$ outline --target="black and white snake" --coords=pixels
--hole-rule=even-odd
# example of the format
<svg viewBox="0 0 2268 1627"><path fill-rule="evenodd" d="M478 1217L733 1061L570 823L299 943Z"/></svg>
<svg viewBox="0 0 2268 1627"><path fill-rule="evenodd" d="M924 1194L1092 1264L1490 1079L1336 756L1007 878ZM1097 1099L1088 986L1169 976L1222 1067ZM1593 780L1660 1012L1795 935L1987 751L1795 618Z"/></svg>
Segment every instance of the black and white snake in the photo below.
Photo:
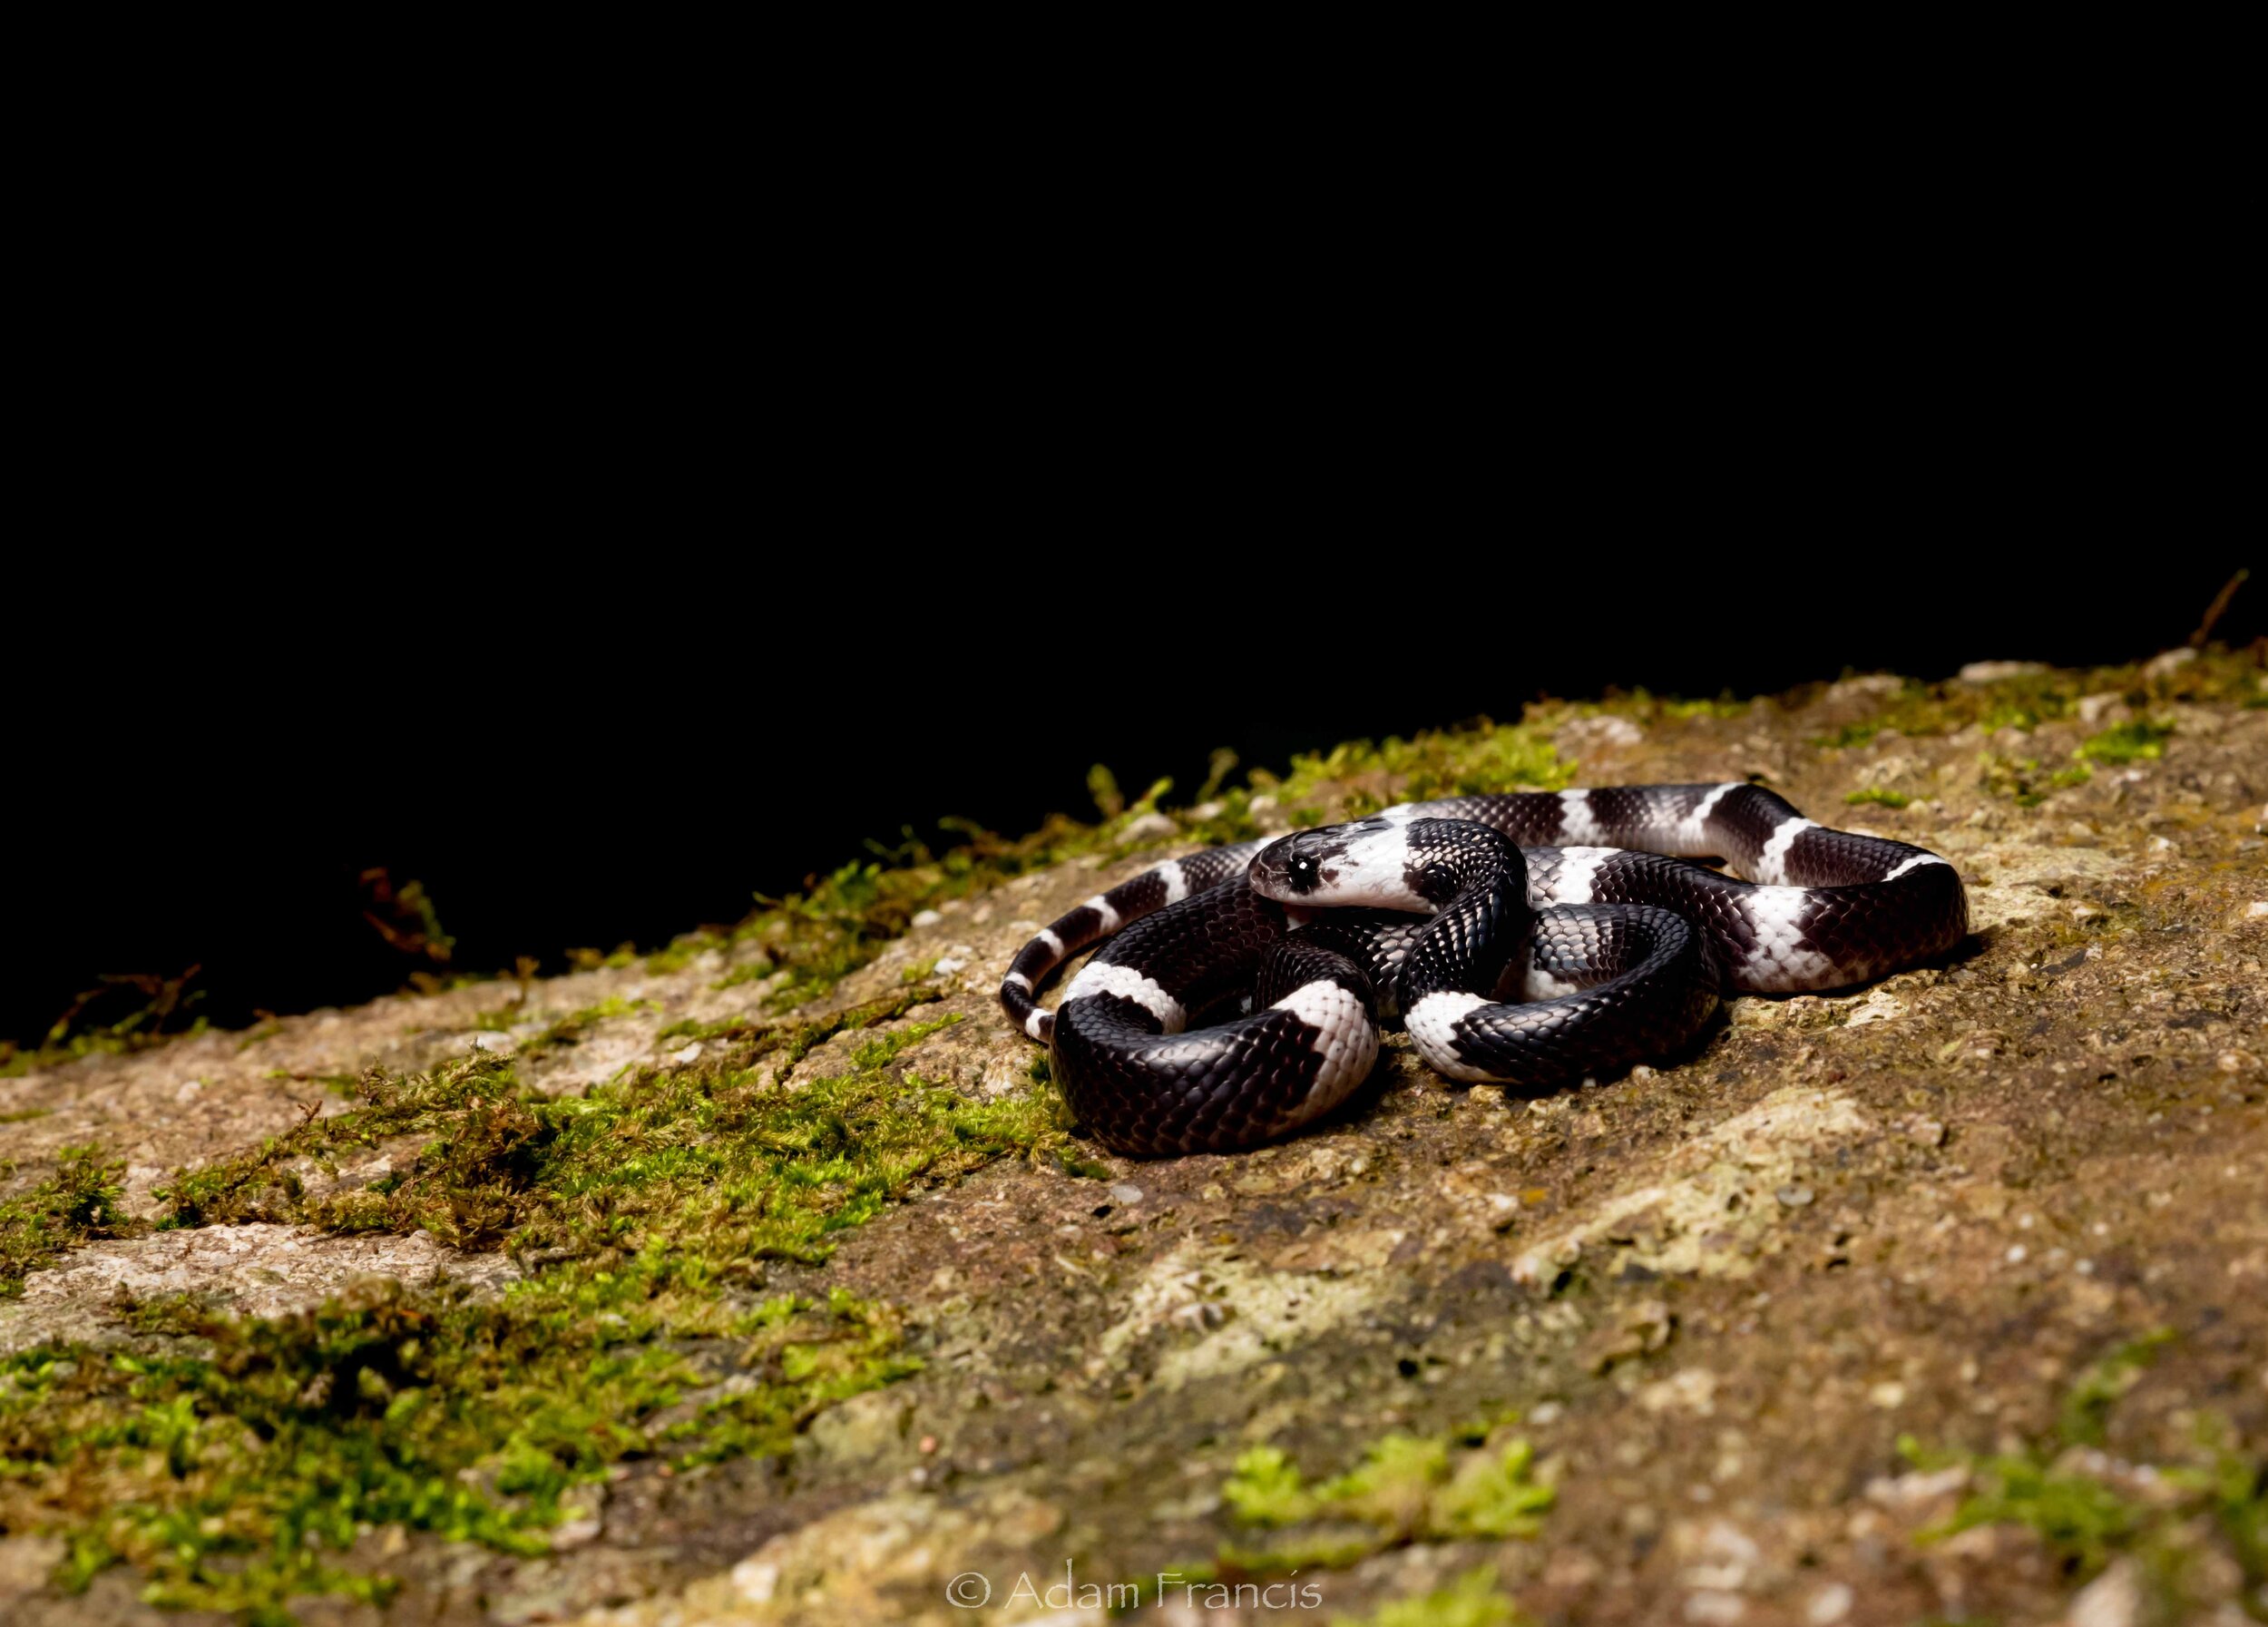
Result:
<svg viewBox="0 0 2268 1627"><path fill-rule="evenodd" d="M1400 1016L1422 1058L1452 1079L1540 1088L1678 1050L1707 1023L1721 992L1786 993L1859 984L1950 949L1967 935L1966 894L1952 866L1916 846L1821 828L1769 789L1735 784L1641 786L1461 798L1400 806L1360 821L1198 853L1156 866L1061 916L1019 952L1000 990L1003 1009L1030 1037L1051 1045L1053 1075L1078 1116L1105 1145L1129 1154L1232 1150L1283 1134L1332 1110L1364 1080L1375 1062L1381 1019ZM1035 1005L1036 990L1065 961L1102 938L1112 939L1072 980L1053 1014ZM1750 880L1733 879L1690 859L1719 858Z"/></svg>

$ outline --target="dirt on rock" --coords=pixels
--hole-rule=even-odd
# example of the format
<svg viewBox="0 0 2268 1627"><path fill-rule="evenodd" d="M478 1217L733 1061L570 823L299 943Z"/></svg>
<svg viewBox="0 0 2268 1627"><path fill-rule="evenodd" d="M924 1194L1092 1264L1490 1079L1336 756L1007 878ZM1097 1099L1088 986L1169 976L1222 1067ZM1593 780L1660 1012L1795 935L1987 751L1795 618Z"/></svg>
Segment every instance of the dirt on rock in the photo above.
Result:
<svg viewBox="0 0 2268 1627"><path fill-rule="evenodd" d="M2268 1619L2258 1543L2268 1438L2268 712L2243 702L2168 706L2161 749L2053 782L2044 772L2129 710L2121 696L2033 727L1854 730L1892 690L1862 679L1736 711L1571 717L1558 742L1586 784L1762 778L1819 821L1926 846L1960 868L1975 931L1950 958L1843 995L1735 999L1690 1054L1540 1097L1445 1083L1392 1035L1371 1084L1316 1131L1245 1155L995 1163L851 1230L825 1265L780 1267L774 1287L839 1289L901 1308L922 1371L818 1414L787 1457L692 1470L621 1465L540 1557L372 1532L364 1542L406 1579L390 1607L303 1601L305 1621L1102 1622L1139 1583L1143 1611L1176 1624L1329 1621L1413 1601L1403 1620L1798 1624ZM414 996L1 1081L0 1143L20 1191L68 1145L101 1142L127 1157L127 1205L146 1218L166 1177L339 1108L326 1078L509 1045L543 1089L569 1093L686 1047L665 1028L758 1012L763 983L719 984L721 952L659 975L635 966ZM338 1238L249 1224L92 1244L34 1273L0 1313L0 1346L122 1339L117 1286L214 1293L251 1316L310 1302L355 1273L453 1278L497 1293L513 1267L415 1237ZM993 993L1015 950L1053 916L1170 849L1074 863L943 907L819 1003L826 1010L889 994L921 966L947 991L919 1016L963 1015L896 1062L977 1101L1031 1088L1038 1052L1000 1017ZM1454 1467L1520 1439L1550 1504L1529 1535L1422 1511L1282 1522L1248 1519L1255 1448L1276 1448L1312 1487L1355 1470L1400 1437ZM25 1624L161 1620L114 1571L75 1597L49 1580L60 1548L38 1532L0 1539L0 1613ZM567 1044L538 1043L562 1017L612 1002ZM794 1063L816 1074L847 1035Z"/></svg>

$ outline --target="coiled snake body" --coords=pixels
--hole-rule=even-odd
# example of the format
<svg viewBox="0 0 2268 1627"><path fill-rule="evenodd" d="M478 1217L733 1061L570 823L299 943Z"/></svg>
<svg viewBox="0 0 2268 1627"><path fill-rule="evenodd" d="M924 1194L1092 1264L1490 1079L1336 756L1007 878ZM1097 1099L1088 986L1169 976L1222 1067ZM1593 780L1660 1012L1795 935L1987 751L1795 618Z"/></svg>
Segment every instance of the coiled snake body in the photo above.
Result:
<svg viewBox="0 0 2268 1627"><path fill-rule="evenodd" d="M1132 1154L1231 1150L1282 1135L1331 1111L1363 1081L1375 1061L1381 1020L1400 1017L1423 1060L1452 1079L1540 1088L1676 1051L1700 1032L1724 992L1786 993L1858 984L1949 950L1967 934L1966 894L1951 865L1912 845L1820 828L1772 791L1735 781L1470 797L1400 806L1364 820L1167 860L1066 914L1022 949L1000 989L1003 1009L1028 1035L1051 1046L1053 1074L1076 1113L1108 1147ZM1035 1005L1036 991L1069 958L1108 937L1051 1014ZM1724 859L1745 881L1690 861Z"/></svg>

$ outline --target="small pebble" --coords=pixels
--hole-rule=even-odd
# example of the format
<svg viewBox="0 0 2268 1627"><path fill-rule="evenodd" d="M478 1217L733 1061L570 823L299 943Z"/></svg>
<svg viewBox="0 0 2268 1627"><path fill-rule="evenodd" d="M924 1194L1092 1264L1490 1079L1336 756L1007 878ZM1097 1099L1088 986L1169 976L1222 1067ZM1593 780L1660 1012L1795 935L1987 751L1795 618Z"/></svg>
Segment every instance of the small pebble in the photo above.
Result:
<svg viewBox="0 0 2268 1627"><path fill-rule="evenodd" d="M1117 834L1120 842L1129 844L1168 838L1176 835L1178 828L1170 817L1152 811L1140 816L1131 821Z"/></svg>
<svg viewBox="0 0 2268 1627"><path fill-rule="evenodd" d="M1804 1606L1804 1619L1809 1627L1833 1627L1847 1616L1854 1601L1853 1590L1843 1583L1832 1583L1818 1590Z"/></svg>
<svg viewBox="0 0 2268 1627"><path fill-rule="evenodd" d="M704 1043L697 1039L671 1055L671 1061L679 1064L689 1064L698 1061L704 1053Z"/></svg>
<svg viewBox="0 0 2268 1627"><path fill-rule="evenodd" d="M1794 1185L1779 1188L1775 1195L1779 1202L1787 1207L1795 1208L1807 1205L1813 1201L1813 1194L1807 1186Z"/></svg>
<svg viewBox="0 0 2268 1627"><path fill-rule="evenodd" d="M911 923L912 926L918 928L930 926L939 924L943 917L935 908L925 908L914 915Z"/></svg>
<svg viewBox="0 0 2268 1627"><path fill-rule="evenodd" d="M2005 1259L2009 1264L2021 1264L2028 1257L2028 1250L2024 1245L2017 1244L2011 1246L2006 1252Z"/></svg>
<svg viewBox="0 0 2268 1627"><path fill-rule="evenodd" d="M1144 1195L1142 1189L1130 1183L1119 1182L1111 1185L1109 1189L1110 1196L1119 1203L1130 1205L1142 1201Z"/></svg>

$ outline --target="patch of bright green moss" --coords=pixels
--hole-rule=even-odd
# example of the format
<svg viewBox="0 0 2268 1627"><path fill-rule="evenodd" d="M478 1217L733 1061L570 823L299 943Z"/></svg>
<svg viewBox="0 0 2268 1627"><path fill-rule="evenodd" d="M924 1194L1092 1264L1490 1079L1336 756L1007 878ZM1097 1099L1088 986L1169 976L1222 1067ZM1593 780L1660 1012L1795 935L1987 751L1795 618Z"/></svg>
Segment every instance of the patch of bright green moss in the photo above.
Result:
<svg viewBox="0 0 2268 1627"><path fill-rule="evenodd" d="M557 1251L595 1257L665 1245L739 1263L768 1257L819 1261L832 1250L832 1234L869 1219L919 1180L950 1178L1004 1153L1029 1154L1061 1142L1052 1098L1039 1090L982 1104L893 1067L897 1054L958 1020L957 1015L872 1036L853 1049L849 1071L783 1088L772 1080L828 1035L896 1017L934 992L910 991L818 1024L767 1027L700 1067L638 1069L579 1098L549 1099L519 1084L510 1059L475 1054L431 1073L404 1076L373 1071L359 1085L360 1109L305 1123L239 1159L179 1176L161 1191L174 1226L258 1220L305 1221L337 1230L424 1230L455 1247ZM310 1201L288 1163L303 1157L331 1164L345 1152L413 1134L426 1142L413 1169L393 1182Z"/></svg>
<svg viewBox="0 0 2268 1627"><path fill-rule="evenodd" d="M1532 1478L1532 1449L1525 1439L1506 1438L1499 1429L1424 1437L1395 1433L1371 1444L1355 1467L1333 1478L1311 1483L1284 1451L1272 1446L1256 1446L1241 1455L1221 1494L1240 1525L1270 1529L1318 1527L1293 1539L1260 1545L1223 1544L1216 1558L1221 1573L1276 1575L1299 1568L1342 1566L1384 1549L1413 1543L1533 1536L1556 1497L1553 1488Z"/></svg>
<svg viewBox="0 0 2268 1627"><path fill-rule="evenodd" d="M194 1331L210 1354L185 1357L50 1346L0 1359L0 1529L59 1534L70 1545L58 1579L77 1586L120 1562L142 1573L145 1600L162 1606L240 1612L251 1622L286 1621L292 1598L314 1593L382 1603L392 1582L347 1557L359 1534L389 1525L523 1554L542 1553L572 1489L627 1458L704 1459L785 1451L800 1424L826 1405L911 1371L889 1317L841 1294L824 1304L787 1297L738 1305L699 1286L699 1265L647 1253L602 1272L582 1265L539 1273L489 1304L444 1291L408 1294L391 1285L352 1290L310 1312L266 1321L212 1317L181 1307L160 1331ZM703 1395L689 1419L668 1426L658 1415Z"/></svg>
<svg viewBox="0 0 2268 1627"><path fill-rule="evenodd" d="M1910 1436L1900 1439L1901 1452L1919 1468L1940 1468L1960 1463L1971 1470L1971 1488L1949 1519L1921 1534L1921 1541L1934 1541L1980 1525L2012 1524L2032 1530L2056 1553L2091 1574L2141 1529L2151 1514L2093 1475L2061 1469L2032 1454L1978 1455L1927 1453Z"/></svg>
<svg viewBox="0 0 2268 1627"><path fill-rule="evenodd" d="M1868 787L1847 793L1843 799L1846 805L1877 805L1895 809L1908 806L1911 800L1910 797L1898 791L1878 787Z"/></svg>
<svg viewBox="0 0 2268 1627"><path fill-rule="evenodd" d="M61 1149L57 1171L20 1196L0 1201L0 1299L22 1295L24 1275L88 1240L120 1235L129 1225L120 1207L123 1193L118 1181L123 1162L105 1159L93 1147L76 1146Z"/></svg>
<svg viewBox="0 0 2268 1627"><path fill-rule="evenodd" d="M1980 758L1979 785L1989 794L2013 800L2019 808L2037 808L2055 791L2090 782L2093 774L2084 763L2042 773L2038 758L2017 759L1989 752Z"/></svg>
<svg viewBox="0 0 2268 1627"><path fill-rule="evenodd" d="M1278 783L1260 770L1252 776L1255 789L1273 791L1279 804L1289 807L1319 799L1327 792L1354 789L1382 807L1388 802L1500 792L1520 788L1559 789L1572 782L1578 765L1560 757L1546 730L1528 723L1501 724L1484 720L1470 727L1422 733L1408 740L1391 736L1374 746L1367 741L1343 743L1329 752L1295 756L1290 775Z"/></svg>
<svg viewBox="0 0 2268 1627"><path fill-rule="evenodd" d="M1497 1591L1495 1569L1488 1565L1464 1573L1448 1586L1420 1596L1388 1602L1366 1617L1334 1616L1334 1627L1516 1627L1524 1619L1513 1602Z"/></svg>
<svg viewBox="0 0 2268 1627"><path fill-rule="evenodd" d="M2137 760L2161 759L2165 742L2175 732L2173 723L2135 720L2114 727L2088 738L2077 750L2079 756L2109 765L2129 764Z"/></svg>

